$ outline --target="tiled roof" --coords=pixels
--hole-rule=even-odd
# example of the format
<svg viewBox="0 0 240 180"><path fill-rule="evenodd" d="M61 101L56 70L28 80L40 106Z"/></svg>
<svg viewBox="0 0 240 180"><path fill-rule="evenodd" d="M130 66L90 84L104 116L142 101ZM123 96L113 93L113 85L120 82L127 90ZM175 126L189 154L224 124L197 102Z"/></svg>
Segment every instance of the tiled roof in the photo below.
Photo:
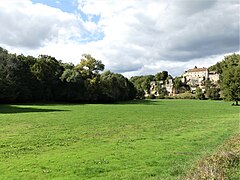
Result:
<svg viewBox="0 0 240 180"><path fill-rule="evenodd" d="M196 68L192 69L190 69L186 72L196 72L207 71L207 68Z"/></svg>

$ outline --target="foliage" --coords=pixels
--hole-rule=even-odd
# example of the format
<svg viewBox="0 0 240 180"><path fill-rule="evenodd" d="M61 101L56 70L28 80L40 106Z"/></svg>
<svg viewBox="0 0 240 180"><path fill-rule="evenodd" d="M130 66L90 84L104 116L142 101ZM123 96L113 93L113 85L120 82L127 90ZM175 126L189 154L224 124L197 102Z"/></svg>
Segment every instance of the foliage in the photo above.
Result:
<svg viewBox="0 0 240 180"><path fill-rule="evenodd" d="M158 100L143 100L109 104L70 104L0 105L0 129L1 133L0 144L0 160L5 163L0 163L1 174L0 179L60 179L64 178L73 179L175 179L184 179L184 175L188 172L192 165L208 153L213 151L229 137L239 132L239 107L230 107L228 102L180 100Z"/></svg>
<svg viewBox="0 0 240 180"><path fill-rule="evenodd" d="M196 90L196 98L201 100L205 99L205 97L204 93L203 93L201 88L199 87L197 87Z"/></svg>
<svg viewBox="0 0 240 180"><path fill-rule="evenodd" d="M206 80L205 83L206 98L213 100L216 100L220 99L220 89L217 85L212 83L210 80Z"/></svg>
<svg viewBox="0 0 240 180"><path fill-rule="evenodd" d="M161 85L158 85L157 87L157 91L160 97L163 97L168 95L168 93L166 89L166 87L161 87Z"/></svg>
<svg viewBox="0 0 240 180"><path fill-rule="evenodd" d="M154 76L152 75L148 75L144 76L134 76L130 78L130 80L134 85L134 86L136 89L137 98L140 99L144 98L145 92L150 93L150 82L154 80Z"/></svg>
<svg viewBox="0 0 240 180"><path fill-rule="evenodd" d="M234 52L234 54L223 57L225 58L220 62L219 62L216 64L210 67L209 68L210 71L217 71L217 74L218 72L221 76L225 68L226 69L227 69L232 66L238 66L236 65L240 64L240 54L235 54Z"/></svg>
<svg viewBox="0 0 240 180"><path fill-rule="evenodd" d="M228 100L236 101L236 105L238 105L238 101L240 101L240 55L232 54L234 55L226 56L224 62L228 62L227 63L222 70L221 89L222 89L224 98Z"/></svg>
<svg viewBox="0 0 240 180"><path fill-rule="evenodd" d="M112 73L105 73L101 78L100 71L104 71L104 65L101 61L94 59L90 54L84 54L79 64L75 66L70 63L63 63L48 55L41 55L36 58L29 56L11 54L6 50L0 47L0 102L24 102L47 101L79 102L87 101L88 102L111 101L127 100L134 99L136 95L136 91L132 83L126 78L121 75ZM107 74L112 74L108 79L103 77Z"/></svg>
<svg viewBox="0 0 240 180"><path fill-rule="evenodd" d="M88 54L82 54L83 58L82 58L80 63L77 65L75 69L80 72L82 76L86 79L88 78L91 79L95 78L99 73L99 71L103 71L104 69L104 65L101 61L97 60L90 55Z"/></svg>
<svg viewBox="0 0 240 180"><path fill-rule="evenodd" d="M156 99L156 96L153 94L151 94L147 97L150 99Z"/></svg>
<svg viewBox="0 0 240 180"><path fill-rule="evenodd" d="M167 71L163 71L158 73L155 75L155 80L158 81L162 81L160 80L164 81L167 80L168 76L168 72Z"/></svg>
<svg viewBox="0 0 240 180"><path fill-rule="evenodd" d="M175 99L196 99L196 95L191 93L192 92L183 92L185 93L176 94L171 98Z"/></svg>
<svg viewBox="0 0 240 180"><path fill-rule="evenodd" d="M189 84L188 86L187 84L182 82L181 77L175 77L173 80L174 90L175 88L175 93L178 93L176 94L180 93L184 93L190 90Z"/></svg>
<svg viewBox="0 0 240 180"><path fill-rule="evenodd" d="M129 82L127 78L120 74L115 74L109 71L107 71L100 75L101 87L102 98L103 96L104 98L103 100L111 101L115 101L120 100L120 101L127 100L135 98L136 94L136 91L133 84L130 82Z"/></svg>
<svg viewBox="0 0 240 180"><path fill-rule="evenodd" d="M208 69L217 71L220 75L220 86L222 93L223 98L227 100L236 101L236 105L240 99L240 54L233 54L231 55L225 56L223 60L215 65L210 67L210 68Z"/></svg>

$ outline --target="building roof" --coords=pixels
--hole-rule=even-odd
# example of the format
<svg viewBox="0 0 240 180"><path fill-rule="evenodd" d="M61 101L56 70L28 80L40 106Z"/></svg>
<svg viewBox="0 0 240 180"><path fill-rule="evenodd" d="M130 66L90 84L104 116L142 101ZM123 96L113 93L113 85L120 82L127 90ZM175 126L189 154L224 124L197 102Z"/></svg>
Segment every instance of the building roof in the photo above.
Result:
<svg viewBox="0 0 240 180"><path fill-rule="evenodd" d="M204 67L202 68L197 68L195 65L195 68L191 69L190 69L186 72L196 72L207 71L208 69Z"/></svg>

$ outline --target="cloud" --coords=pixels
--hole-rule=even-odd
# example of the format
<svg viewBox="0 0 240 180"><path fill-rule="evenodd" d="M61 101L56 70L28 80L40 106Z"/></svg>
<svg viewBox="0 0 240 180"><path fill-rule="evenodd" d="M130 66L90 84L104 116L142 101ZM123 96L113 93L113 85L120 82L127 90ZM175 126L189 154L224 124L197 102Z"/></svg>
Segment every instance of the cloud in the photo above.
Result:
<svg viewBox="0 0 240 180"><path fill-rule="evenodd" d="M78 29L79 24L75 16L71 14L65 13L58 9L54 8L41 4L32 4L32 2L27 0L23 0L19 1L15 0L5 1L1 2L0 7L1 8L0 15L0 19L1 25L0 34L1 44L5 44L9 46L19 47L32 49L42 47L40 46L45 46L48 42L53 41L57 42L60 41L67 41L73 38L78 38L81 34L79 27Z"/></svg>
<svg viewBox="0 0 240 180"><path fill-rule="evenodd" d="M96 14L102 16L98 24L98 28L104 31L105 37L101 42L102 46L101 50L105 60L111 69L117 70L122 73L129 71L138 71L142 69L152 69L154 72L154 67L158 67L158 70L171 69L169 64L176 63L187 62L193 66L204 60L217 55L222 54L239 51L239 4L235 1L208 0L202 1L197 1L177 0L168 2L155 0L149 1L142 0L138 1L118 1L104 0L100 1L90 0L79 0L79 9L87 15ZM133 64L137 68L132 68ZM155 66L159 64L162 66Z"/></svg>
<svg viewBox="0 0 240 180"><path fill-rule="evenodd" d="M12 4L1 3L0 22L2 28L0 30L0 45L5 45L18 52L24 52L28 54L48 54L54 56L59 59L69 62L78 63L83 53L89 53L94 57L103 61L106 66L106 69L126 75L154 74L159 71L167 70L174 75L178 75L186 69L196 66L208 66L213 64L222 59L224 55L234 52L239 52L239 0L206 0L200 1L178 0L167 1L161 0L124 0L120 1L110 0L77 0L78 8L75 13L68 13L64 12L59 9L50 7L42 4L34 4L29 0L11 0Z"/></svg>

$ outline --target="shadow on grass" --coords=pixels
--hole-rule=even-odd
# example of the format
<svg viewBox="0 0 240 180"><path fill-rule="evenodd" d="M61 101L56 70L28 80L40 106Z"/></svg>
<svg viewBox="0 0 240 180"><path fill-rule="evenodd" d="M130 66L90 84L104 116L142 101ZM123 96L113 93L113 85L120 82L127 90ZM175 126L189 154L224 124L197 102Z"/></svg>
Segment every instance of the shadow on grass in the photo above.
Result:
<svg viewBox="0 0 240 180"><path fill-rule="evenodd" d="M27 113L40 112L38 113L43 112L53 112L68 111L66 110L50 109L42 109L27 107L19 107L11 105L0 105L0 114L8 114L23 113Z"/></svg>

